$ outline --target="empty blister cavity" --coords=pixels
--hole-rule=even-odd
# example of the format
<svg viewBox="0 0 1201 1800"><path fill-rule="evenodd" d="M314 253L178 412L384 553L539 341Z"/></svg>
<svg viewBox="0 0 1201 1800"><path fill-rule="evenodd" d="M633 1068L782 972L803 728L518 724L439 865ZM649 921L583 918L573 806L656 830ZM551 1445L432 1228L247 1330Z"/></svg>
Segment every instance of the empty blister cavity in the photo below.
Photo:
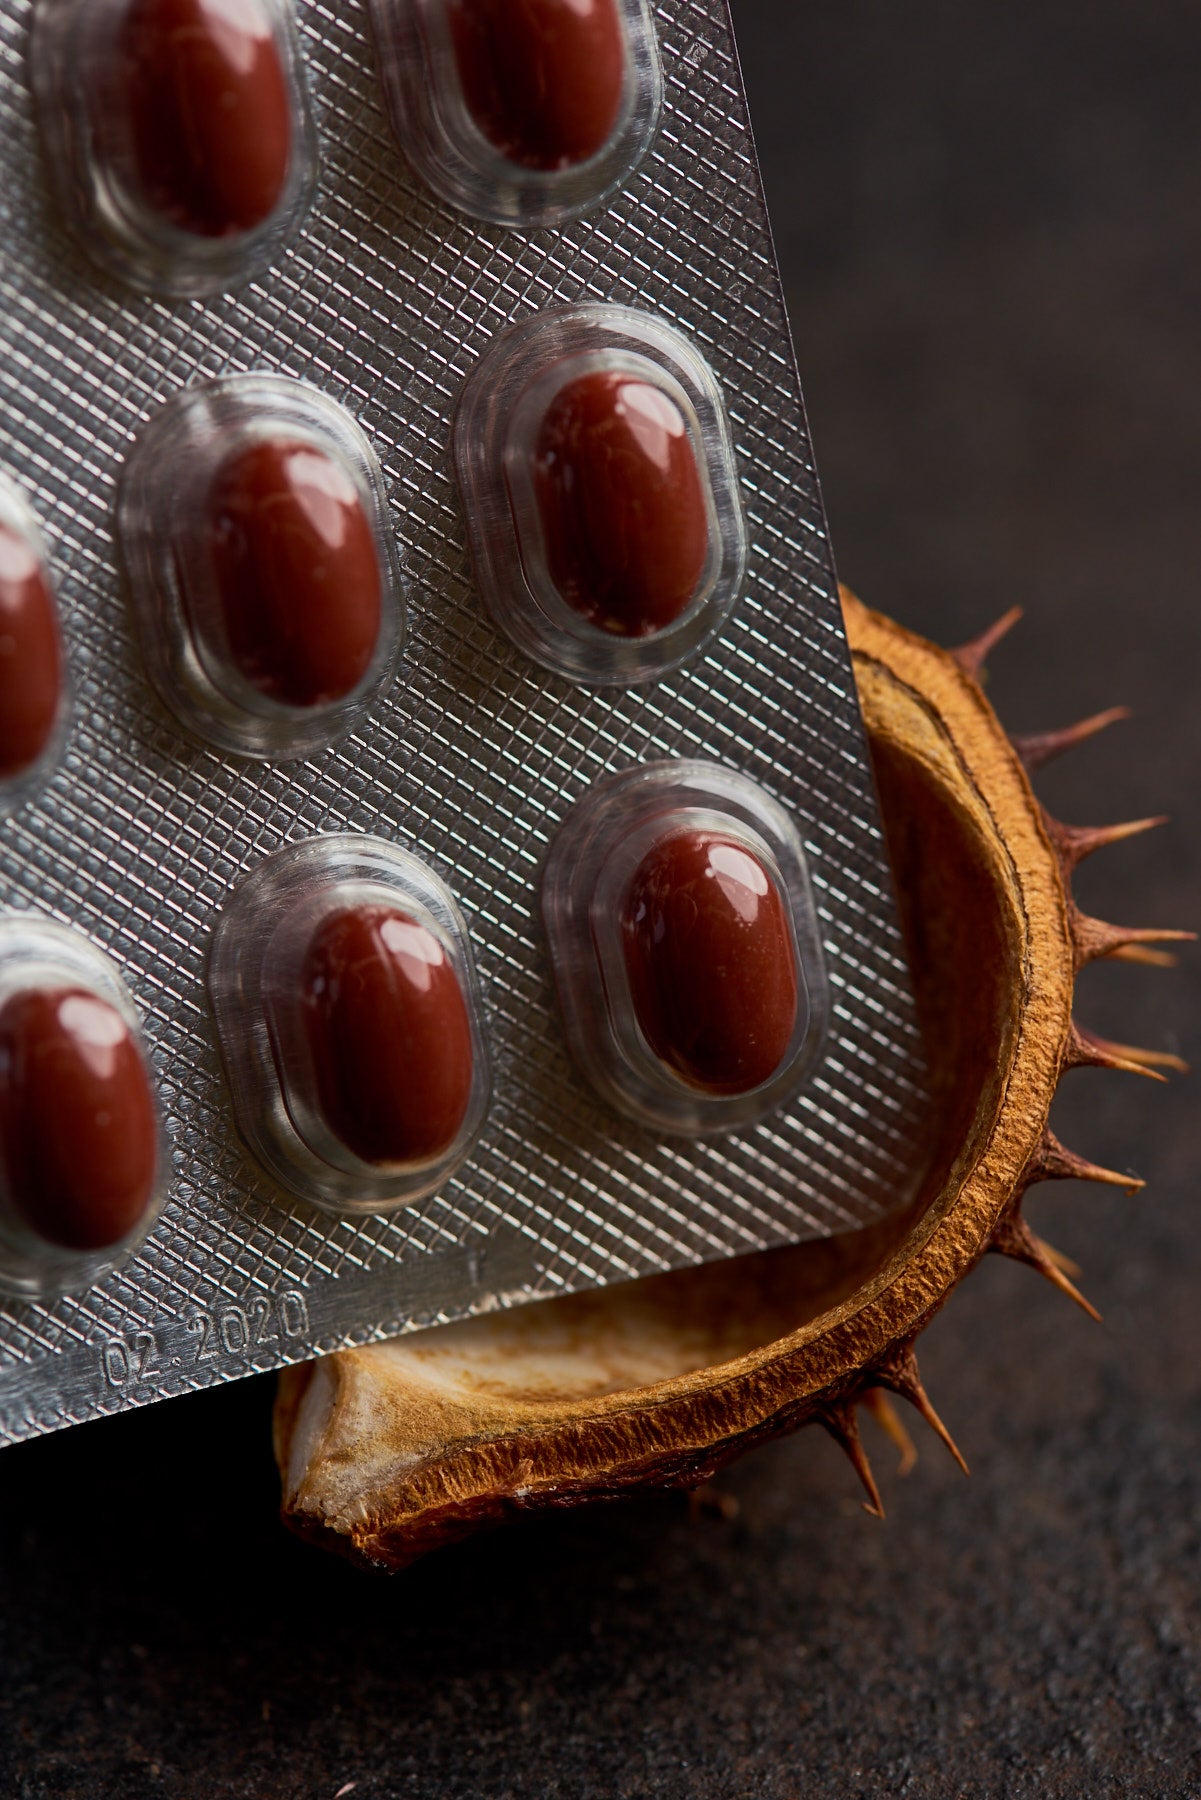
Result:
<svg viewBox="0 0 1201 1800"><path fill-rule="evenodd" d="M682 663L723 626L737 600L746 564L745 534L730 432L718 383L704 360L676 329L635 309L592 305L537 314L504 333L472 372L454 419L454 455L480 593L495 624L524 652L556 673L589 685L631 684L655 679Z"/></svg>
<svg viewBox="0 0 1201 1800"><path fill-rule="evenodd" d="M419 858L380 839L332 835L289 846L264 862L242 882L218 922L209 959L209 989L238 1124L245 1141L262 1166L290 1191L334 1213L386 1212L435 1191L470 1153L488 1109L489 1075L478 988L465 920L444 882Z"/></svg>
<svg viewBox="0 0 1201 1800"><path fill-rule="evenodd" d="M787 1103L811 1074L821 1053L829 1009L826 975L803 845L789 814L753 780L719 765L676 761L641 765L600 781L579 801L555 836L543 876L542 908L568 1042L579 1065L602 1095L632 1118L655 1129L696 1135L748 1126Z"/></svg>
<svg viewBox="0 0 1201 1800"><path fill-rule="evenodd" d="M0 1292L29 1297L82 1290L129 1255L152 1226L164 1200L168 1159L154 1083L135 1004L110 958L74 932L32 915L0 913Z"/></svg>
<svg viewBox="0 0 1201 1800"><path fill-rule="evenodd" d="M69 693L56 595L47 553L35 518L18 489L0 473L0 816L15 809L34 794L53 768L62 746L69 709Z"/></svg>
<svg viewBox="0 0 1201 1800"><path fill-rule="evenodd" d="M186 729L225 752L277 760L303 756L341 736L362 718L394 673L404 628L403 587L382 473L370 443L344 409L305 384L274 376L243 376L185 390L150 419L135 442L121 480L117 508L117 534L145 668L160 697Z"/></svg>
<svg viewBox="0 0 1201 1800"><path fill-rule="evenodd" d="M439 196L474 216L518 227L550 224L599 205L633 172L653 136L662 103L662 79L654 27L646 0L369 0L388 109L395 134L414 165Z"/></svg>
<svg viewBox="0 0 1201 1800"><path fill-rule="evenodd" d="M311 204L317 169L316 141L307 101L291 0L37 0L31 44L31 70L48 175L69 221L90 253L120 279L137 287L179 296L204 296L244 282L275 259Z"/></svg>

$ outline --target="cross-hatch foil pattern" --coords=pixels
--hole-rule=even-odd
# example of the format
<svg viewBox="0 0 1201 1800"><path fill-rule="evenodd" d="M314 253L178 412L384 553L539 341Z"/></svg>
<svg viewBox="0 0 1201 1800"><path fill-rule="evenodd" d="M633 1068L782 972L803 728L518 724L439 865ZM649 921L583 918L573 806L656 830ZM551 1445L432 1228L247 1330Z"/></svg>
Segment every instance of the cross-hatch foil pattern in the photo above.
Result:
<svg viewBox="0 0 1201 1800"><path fill-rule="evenodd" d="M24 484L48 531L66 622L77 708L67 756L47 791L0 830L3 903L74 924L117 958L143 1010L165 1096L175 1160L171 1204L134 1262L79 1299L0 1307L0 1437L15 1437L506 1301L602 1283L865 1223L900 1199L920 1137L920 1055L818 492L724 0L674 0L657 11L666 80L665 116L649 156L608 209L560 229L519 234L459 217L423 190L389 139L362 10L301 0L299 15L324 158L318 203L270 274L235 295L169 305L125 292L82 260L47 206L24 66L29 0L14 0L0 21L0 462ZM535 309L587 298L652 309L691 335L722 383L733 429L751 548L746 592L720 640L681 673L641 691L590 693L538 671L494 632L475 597L450 473L449 424L462 381L498 330ZM311 381L355 413L383 461L410 594L410 635L400 676L363 731L301 765L264 767L194 749L154 703L138 666L112 556L113 486L133 432L187 381L245 370L273 370ZM639 760L678 755L724 760L760 781L795 813L808 848L833 992L832 1036L820 1072L788 1112L730 1140L655 1139L624 1124L594 1100L566 1059L536 914L536 880L551 832L591 780ZM313 833L350 829L393 837L432 861L469 916L485 992L497 1076L493 1108L477 1154L436 1197L392 1217L336 1221L280 1200L234 1138L202 978L211 925L233 882L272 849Z"/></svg>

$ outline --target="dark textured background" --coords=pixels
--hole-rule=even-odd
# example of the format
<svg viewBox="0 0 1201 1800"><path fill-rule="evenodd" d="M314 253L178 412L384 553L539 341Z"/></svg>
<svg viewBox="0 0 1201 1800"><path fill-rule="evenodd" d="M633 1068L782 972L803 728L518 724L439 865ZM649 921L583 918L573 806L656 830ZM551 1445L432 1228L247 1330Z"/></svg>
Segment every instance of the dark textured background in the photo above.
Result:
<svg viewBox="0 0 1201 1800"><path fill-rule="evenodd" d="M391 1582L363 1577L288 1540L278 1528L268 1442L269 1382L245 1384L4 1453L0 1505L0 1795L314 1800L441 1796L821 1800L828 1796L1196 1796L1201 1794L1201 1624L1198 1617L1201 1340L1198 1089L1079 1071L1057 1104L1060 1135L1088 1155L1149 1177L1141 1199L1065 1184L1032 1199L1035 1224L1081 1263L1106 1322L1098 1329L1025 1270L997 1262L979 1270L927 1335L928 1384L974 1467L968 1484L927 1439L915 1474L897 1481L887 1445L868 1427L890 1512L882 1527L865 1518L838 1452L815 1432L756 1453L723 1480L742 1505L737 1522L691 1523L680 1500L654 1499L481 1540ZM1066 818L1091 822L1172 807L1170 830L1106 854L1079 881L1086 904L1123 922L1198 923L1199 808L1201 136L1196 95L1201 15L1192 0L1006 1L736 0L736 15L843 578L907 624L955 641L1019 599L1028 619L994 661L993 697L1015 728L1041 728L1123 699L1139 717L1044 776L1043 793ZM1128 967L1089 972L1081 999L1086 1022L1121 1038L1196 1051L1200 956L1174 976Z"/></svg>

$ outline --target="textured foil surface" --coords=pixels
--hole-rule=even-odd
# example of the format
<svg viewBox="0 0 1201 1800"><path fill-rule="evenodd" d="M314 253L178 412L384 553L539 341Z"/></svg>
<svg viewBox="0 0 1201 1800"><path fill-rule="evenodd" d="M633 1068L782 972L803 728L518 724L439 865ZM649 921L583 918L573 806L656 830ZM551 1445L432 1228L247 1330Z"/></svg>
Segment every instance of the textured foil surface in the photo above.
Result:
<svg viewBox="0 0 1201 1800"><path fill-rule="evenodd" d="M0 1442L360 1342L491 1308L851 1228L898 1204L915 1180L923 1108L921 1056L821 507L725 0L673 0L656 8L666 86L664 118L648 157L606 209L563 227L519 233L470 221L435 200L405 165L388 132L364 9L345 0L299 0L298 13L323 152L319 198L305 226L266 277L213 301L164 303L124 291L80 257L50 206L43 180L25 67L30 0L8 0L0 17L0 463L21 482L41 518L59 585L76 701L65 759L36 800L0 824L0 902L76 926L115 957L141 1007L162 1087L175 1164L168 1208L139 1254L87 1293L42 1304L0 1303ZM588 298L648 308L687 332L718 374L732 423L750 545L749 577L731 623L685 670L639 690L588 691L542 672L495 633L475 596L451 472L450 421L463 381L498 330L538 309ZM410 630L402 670L361 731L304 763L274 766L223 758L191 745L153 699L137 661L111 537L114 486L133 433L163 400L192 380L245 370L304 377L353 411L381 457L410 593ZM593 779L640 761L676 755L725 762L757 779L793 812L807 847L833 997L831 1036L818 1072L787 1111L730 1138L658 1138L624 1123L594 1098L566 1057L538 914L537 880L554 827ZM494 1103L477 1152L438 1195L389 1217L333 1219L283 1195L258 1171L235 1135L202 976L212 925L234 881L272 849L311 834L355 830L386 836L426 857L450 884L472 927L495 1065Z"/></svg>

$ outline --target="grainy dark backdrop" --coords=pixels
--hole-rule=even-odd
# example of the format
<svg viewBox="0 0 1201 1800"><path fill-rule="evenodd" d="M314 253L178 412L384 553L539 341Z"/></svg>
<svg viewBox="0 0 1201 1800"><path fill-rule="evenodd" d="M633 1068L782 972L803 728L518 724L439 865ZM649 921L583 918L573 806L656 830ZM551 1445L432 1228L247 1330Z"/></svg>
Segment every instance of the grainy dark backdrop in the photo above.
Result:
<svg viewBox="0 0 1201 1800"><path fill-rule="evenodd" d="M1036 1224L1079 1261L1107 1322L1096 1328L1021 1268L983 1267L928 1333L928 1382L974 1466L970 1484L931 1446L907 1483L886 1475L887 1524L865 1519L838 1453L814 1433L758 1452L725 1478L740 1519L697 1525L669 1498L517 1531L448 1554L391 1583L364 1578L291 1542L278 1530L267 1436L270 1384L255 1382L5 1453L0 1507L0 1792L27 1800L299 1800L506 1797L823 1800L855 1796L1195 1797L1200 1793L1201 1141L1197 1087L1077 1073L1059 1102L1060 1132L1074 1147L1150 1179L1140 1200L1067 1185L1033 1200ZM1171 830L1113 852L1080 878L1086 903L1122 921L1196 924L1201 913L1201 609L1196 601L1201 552L1201 140L1197 99L1201 14L1191 0L972 0L736 1L736 13L842 575L905 623L954 641L1020 599L1028 620L994 661L993 693L1006 719L1029 730L1125 700L1139 717L1045 776L1044 793L1066 818L1093 821L1173 808ZM1196 1050L1200 957L1176 975L1112 968L1085 979L1084 1016L1118 1038Z"/></svg>

